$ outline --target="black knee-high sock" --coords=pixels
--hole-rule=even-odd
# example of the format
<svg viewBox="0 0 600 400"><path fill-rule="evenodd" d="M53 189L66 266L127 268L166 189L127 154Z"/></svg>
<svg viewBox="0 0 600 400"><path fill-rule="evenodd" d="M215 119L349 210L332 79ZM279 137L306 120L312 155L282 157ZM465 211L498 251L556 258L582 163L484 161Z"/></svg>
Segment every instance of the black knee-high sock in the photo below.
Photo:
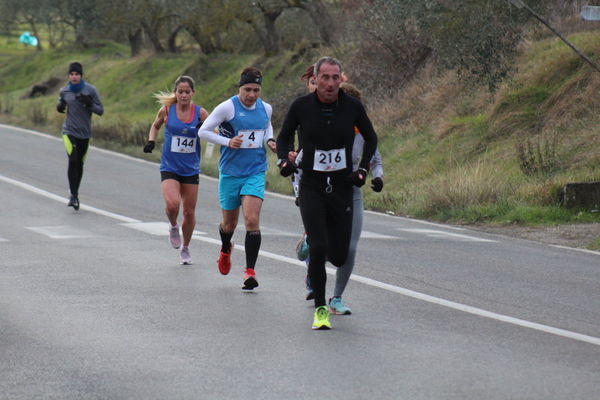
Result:
<svg viewBox="0 0 600 400"><path fill-rule="evenodd" d="M246 267L249 268L254 269L258 255L261 243L261 234L260 230L255 231L246 231L245 243L246 263Z"/></svg>
<svg viewBox="0 0 600 400"><path fill-rule="evenodd" d="M233 235L233 231L231 232L225 232L223 231L221 226L219 226L219 233L221 238L222 244L221 252L225 253L229 253L231 249L231 239Z"/></svg>

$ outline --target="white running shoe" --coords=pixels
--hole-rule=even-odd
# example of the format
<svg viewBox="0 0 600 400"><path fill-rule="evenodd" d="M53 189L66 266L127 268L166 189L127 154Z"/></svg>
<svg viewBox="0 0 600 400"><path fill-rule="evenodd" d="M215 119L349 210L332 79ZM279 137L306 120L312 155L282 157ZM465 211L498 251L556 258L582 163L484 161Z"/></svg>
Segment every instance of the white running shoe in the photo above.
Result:
<svg viewBox="0 0 600 400"><path fill-rule="evenodd" d="M171 226L169 230L169 239L170 243L173 248L178 249L181 247L181 239L179 231L179 227L180 226L176 225L175 226Z"/></svg>
<svg viewBox="0 0 600 400"><path fill-rule="evenodd" d="M180 256L181 261L180 264L183 265L191 265L192 263L192 259L188 247L183 246L181 249Z"/></svg>

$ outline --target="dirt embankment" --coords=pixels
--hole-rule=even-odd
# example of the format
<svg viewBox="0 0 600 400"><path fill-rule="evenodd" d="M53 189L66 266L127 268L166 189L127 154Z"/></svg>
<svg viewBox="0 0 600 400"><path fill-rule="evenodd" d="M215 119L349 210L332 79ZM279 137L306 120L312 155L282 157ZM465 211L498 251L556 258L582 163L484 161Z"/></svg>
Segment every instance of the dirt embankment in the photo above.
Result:
<svg viewBox="0 0 600 400"><path fill-rule="evenodd" d="M550 244L581 248L586 248L593 242L600 238L600 223L591 223L589 224L572 224L549 226L536 226L532 227L512 226L505 226L499 227L495 226L473 225L469 226L469 228L486 232L521 238L540 242Z"/></svg>

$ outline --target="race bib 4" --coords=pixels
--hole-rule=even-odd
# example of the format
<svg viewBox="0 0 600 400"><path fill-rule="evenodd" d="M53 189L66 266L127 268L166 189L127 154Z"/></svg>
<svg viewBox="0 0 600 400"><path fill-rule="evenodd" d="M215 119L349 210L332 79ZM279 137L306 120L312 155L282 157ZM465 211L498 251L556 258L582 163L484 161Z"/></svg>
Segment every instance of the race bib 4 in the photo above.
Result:
<svg viewBox="0 0 600 400"><path fill-rule="evenodd" d="M242 141L241 148L258 148L263 146L263 143L265 132L264 128L263 130L257 129L259 130L239 130L237 135L242 135Z"/></svg>

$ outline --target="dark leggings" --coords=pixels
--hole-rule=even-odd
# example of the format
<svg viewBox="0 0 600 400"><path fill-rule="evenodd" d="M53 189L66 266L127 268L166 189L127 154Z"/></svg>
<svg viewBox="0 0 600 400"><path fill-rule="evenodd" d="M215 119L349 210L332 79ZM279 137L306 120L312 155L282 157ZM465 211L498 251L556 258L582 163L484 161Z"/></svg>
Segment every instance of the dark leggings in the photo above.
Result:
<svg viewBox="0 0 600 400"><path fill-rule="evenodd" d="M78 196L78 191L81 181L83 173L83 166L87 152L89 143L89 139L83 139L77 138L71 135L63 135L63 138L68 156L68 178L71 195Z"/></svg>
<svg viewBox="0 0 600 400"><path fill-rule="evenodd" d="M327 260L338 267L343 265L347 258L352 228L352 187L347 185L335 187L331 193L326 193L324 189L316 189L310 186L303 185L301 180L299 200L301 216L308 239L310 254L308 273L315 295L315 307L326 305L325 295L326 281L325 264Z"/></svg>

